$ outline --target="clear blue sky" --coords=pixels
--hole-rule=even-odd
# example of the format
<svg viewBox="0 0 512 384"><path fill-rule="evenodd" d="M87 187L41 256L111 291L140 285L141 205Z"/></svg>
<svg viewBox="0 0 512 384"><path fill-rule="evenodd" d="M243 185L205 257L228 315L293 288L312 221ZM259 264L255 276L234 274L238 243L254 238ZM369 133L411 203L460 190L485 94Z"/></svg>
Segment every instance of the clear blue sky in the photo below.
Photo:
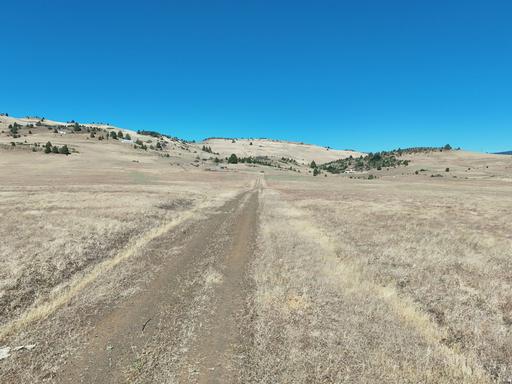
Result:
<svg viewBox="0 0 512 384"><path fill-rule="evenodd" d="M133 129L151 129L190 139L200 139L207 136L249 137L272 137L370 151L410 146L450 144L473 150L491 151L512 150L512 1L412 1L200 1L66 1L26 0L4 2L1 7L0 36L0 111L16 115L38 115L60 120L103 121Z"/></svg>

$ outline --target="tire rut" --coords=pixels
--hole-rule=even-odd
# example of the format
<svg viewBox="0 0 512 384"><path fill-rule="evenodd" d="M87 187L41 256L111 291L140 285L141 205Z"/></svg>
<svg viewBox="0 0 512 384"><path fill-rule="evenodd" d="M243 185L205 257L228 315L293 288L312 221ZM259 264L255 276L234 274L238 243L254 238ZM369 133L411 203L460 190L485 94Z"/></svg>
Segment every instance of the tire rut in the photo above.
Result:
<svg viewBox="0 0 512 384"><path fill-rule="evenodd" d="M199 383L227 383L238 382L240 365L244 356L240 353L243 348L243 344L248 335L244 335L244 327L242 326L247 298L250 293L251 285L246 274L247 266L254 251L257 223L258 197L257 193L253 193L249 198L242 213L236 220L231 247L222 260L222 282L215 287L212 301L210 305L211 316L205 317L205 322L196 336L195 342L186 358L186 363L180 375L179 382L186 383L194 382Z"/></svg>
<svg viewBox="0 0 512 384"><path fill-rule="evenodd" d="M176 379L181 382L197 381L202 383L234 381L236 361L233 346L240 342L240 327L237 320L238 313L243 308L248 290L245 281L246 266L252 252L257 219L258 190L243 193L224 205L219 212L193 226L192 230L178 236L167 233L153 240L147 247L148 257L155 257L162 266L154 279L140 292L93 321L95 330L88 336L83 348L68 363L55 380L60 383L85 383L158 382ZM167 252L177 246L180 250L177 255L169 257ZM199 373L190 377L189 372Z"/></svg>

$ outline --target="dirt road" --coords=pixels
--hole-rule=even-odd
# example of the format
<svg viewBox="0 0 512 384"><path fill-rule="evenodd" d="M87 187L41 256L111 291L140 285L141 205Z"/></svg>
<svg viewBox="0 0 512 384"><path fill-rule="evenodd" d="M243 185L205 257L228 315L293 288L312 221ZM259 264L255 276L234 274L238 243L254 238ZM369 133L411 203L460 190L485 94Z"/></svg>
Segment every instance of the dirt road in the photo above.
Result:
<svg viewBox="0 0 512 384"><path fill-rule="evenodd" d="M246 269L254 248L258 214L258 187L225 204L220 210L178 237L165 234L153 240L147 247L148 257L154 258L161 265L158 274L142 291L94 320L94 330L81 350L69 360L65 369L60 372L56 380L61 383L184 382L213 383L236 382L243 359L244 338L249 337L244 330L247 299L250 295L251 285L246 275ZM176 255L169 256L167 251L172 247L181 249Z"/></svg>

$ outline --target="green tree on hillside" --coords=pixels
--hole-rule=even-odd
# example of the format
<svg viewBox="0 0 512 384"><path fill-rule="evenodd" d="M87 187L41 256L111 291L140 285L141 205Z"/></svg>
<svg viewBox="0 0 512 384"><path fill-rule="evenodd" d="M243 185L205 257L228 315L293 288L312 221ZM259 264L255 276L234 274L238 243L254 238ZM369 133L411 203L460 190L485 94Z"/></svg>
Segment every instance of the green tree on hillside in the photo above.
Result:
<svg viewBox="0 0 512 384"><path fill-rule="evenodd" d="M228 163L231 164L236 164L238 163L238 159L236 155L237 154L231 154L229 158L228 159Z"/></svg>
<svg viewBox="0 0 512 384"><path fill-rule="evenodd" d="M59 149L59 153L61 154L70 155L70 152L68 147L66 146L68 145L64 145Z"/></svg>

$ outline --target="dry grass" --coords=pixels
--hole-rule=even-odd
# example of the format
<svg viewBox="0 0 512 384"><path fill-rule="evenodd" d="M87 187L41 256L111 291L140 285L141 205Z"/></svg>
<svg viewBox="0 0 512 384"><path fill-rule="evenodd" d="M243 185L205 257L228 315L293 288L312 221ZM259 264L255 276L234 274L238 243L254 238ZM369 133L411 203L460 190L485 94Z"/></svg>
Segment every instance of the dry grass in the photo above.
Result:
<svg viewBox="0 0 512 384"><path fill-rule="evenodd" d="M78 135L61 136L36 129L22 140L72 144L79 152L68 157L8 149L0 157L0 235L4 241L0 243L0 341L11 346L35 343L38 347L27 356L21 351L2 362L0 377L15 377L26 382L49 381L74 348L78 348L91 328L90 319L142 288L162 266L150 260L150 243L184 225L193 230L194 223L242 190L257 188L260 192L258 247L247 275L254 290L248 300L246 333L250 335L242 357L241 382L269 383L506 383L512 381L512 223L512 164L509 157L452 152L415 155L409 167L377 171L377 180L353 180L347 175L322 177L300 176L266 168L265 181L243 172L206 172L189 165L195 158L194 149L172 148L170 158L139 151L117 142L99 143ZM213 266L213 256L200 260L182 286L197 293L194 300L182 304L183 315L172 330L165 328L154 342L158 351L150 365L143 368L149 377L168 380L187 367L182 357L204 320L216 287L226 283L222 270ZM292 148L268 143L248 145L248 141L237 142L241 150L262 151L274 156L297 157L307 162L312 154L299 145ZM212 245L220 256L230 237L224 224ZM180 250L170 246L164 257L171 257ZM222 144L231 152L231 141ZM442 173L443 177L431 178L432 173ZM0 144L11 140L3 135Z"/></svg>
<svg viewBox="0 0 512 384"><path fill-rule="evenodd" d="M229 139L209 139L199 144L199 147L205 144L211 147L213 151L219 153L222 157L226 157L234 153L241 157L252 156L267 156L279 159L282 157L295 159L298 163L309 165L313 160L319 164L351 156L358 157L363 153L353 151L330 149L314 145L266 139L236 139L234 143Z"/></svg>
<svg viewBox="0 0 512 384"><path fill-rule="evenodd" d="M171 230L178 222L226 201L241 189L249 186L253 179L244 175L206 173L198 171L185 172L183 167L170 166L169 160L156 154L141 152L120 143L103 144L86 139L85 135L58 136L43 129L33 129L34 134L27 138L35 142L49 139L59 144L69 142L80 151L70 156L49 155L27 151L3 151L0 161L2 184L0 188L0 236L5 240L0 245L0 338L30 321L44 317L71 298L77 290L84 288L91 279L125 259L162 231ZM10 140L2 135L1 140Z"/></svg>
<svg viewBox="0 0 512 384"><path fill-rule="evenodd" d="M390 382L469 383L506 382L512 378L510 320L511 225L508 220L512 205L511 183L496 180L464 181L437 181L411 179L360 181L338 178L319 179L309 182L305 179L270 178L263 200L260 246L261 256L254 261L253 270L257 289L255 297L255 341L249 379L256 382Z"/></svg>

